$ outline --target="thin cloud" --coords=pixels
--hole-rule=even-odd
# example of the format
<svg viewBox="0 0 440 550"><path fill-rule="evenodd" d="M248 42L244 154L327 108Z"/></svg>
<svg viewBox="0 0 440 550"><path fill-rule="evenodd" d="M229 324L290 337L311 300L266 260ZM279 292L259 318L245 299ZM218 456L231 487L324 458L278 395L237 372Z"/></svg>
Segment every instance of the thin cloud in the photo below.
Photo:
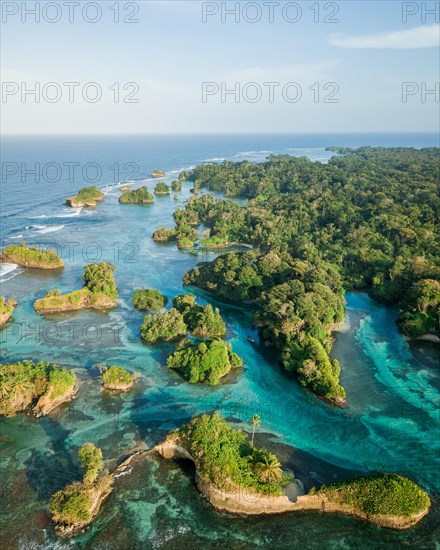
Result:
<svg viewBox="0 0 440 550"><path fill-rule="evenodd" d="M330 44L341 47L348 48L383 49L408 49L438 47L440 44L440 31L438 25L433 25L416 27L408 30L377 34L373 35L355 36L345 36L338 34L332 35L329 40Z"/></svg>

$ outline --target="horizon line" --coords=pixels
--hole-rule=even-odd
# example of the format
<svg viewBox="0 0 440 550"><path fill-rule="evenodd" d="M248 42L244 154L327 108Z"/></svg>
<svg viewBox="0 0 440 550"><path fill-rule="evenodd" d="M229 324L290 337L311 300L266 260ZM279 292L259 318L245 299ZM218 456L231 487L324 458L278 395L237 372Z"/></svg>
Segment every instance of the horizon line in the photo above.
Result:
<svg viewBox="0 0 440 550"><path fill-rule="evenodd" d="M288 132L196 132L136 132L130 133L126 132L122 133L17 133L0 133L0 138L13 137L33 137L42 136L46 137L57 136L79 137L134 136L227 136L235 136L244 135L248 136L257 135L340 135L349 134L354 135L377 134L383 135L388 134L438 134L440 140L440 134L438 130L367 130L365 131L328 131L306 132L296 131Z"/></svg>

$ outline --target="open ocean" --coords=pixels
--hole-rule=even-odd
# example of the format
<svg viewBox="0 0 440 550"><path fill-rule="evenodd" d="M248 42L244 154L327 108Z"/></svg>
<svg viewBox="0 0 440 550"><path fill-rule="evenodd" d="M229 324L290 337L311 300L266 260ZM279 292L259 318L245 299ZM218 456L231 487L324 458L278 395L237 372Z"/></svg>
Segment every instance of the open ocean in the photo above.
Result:
<svg viewBox="0 0 440 550"><path fill-rule="evenodd" d="M191 196L188 183L175 201L172 195L157 198L152 206L119 205L119 184L155 186L150 175L153 169L166 170L168 184L180 171L202 163L226 160L258 162L273 153L308 157L326 163L333 153L325 151L326 146L440 146L435 134L355 134L285 135L231 135L2 137L1 246L22 242L55 248L66 263L62 273L28 271L13 265L0 265L1 295L17 297L18 305L11 321L0 334L2 363L26 359L53 361L74 370L81 382L77 399L40 421L25 415L0 420L0 533L2 549L172 549L257 548L284 549L439 549L440 541L439 471L440 429L440 345L416 340L410 343L397 331L395 309L379 305L362 293L347 294L347 328L338 335L332 354L341 361L341 382L347 392L347 409L338 409L314 397L289 377L259 342L250 320L253 312L214 300L196 289L201 304L209 300L219 307L228 327L227 339L244 359L244 370L217 388L191 385L166 368L165 360L171 346L148 346L140 343L139 330L144 315L131 307L132 290L142 287L157 288L170 298L182 292L182 275L199 262L215 258L215 252L180 250L173 244L152 242L151 235L158 226L173 226L172 212ZM429 492L433 502L432 512L415 527L403 533L382 529L343 515L307 513L254 518L236 517L216 512L196 490L191 467L151 457L121 478L88 532L72 541L57 541L49 519L48 506L50 495L81 475L75 455L79 446L90 440L101 448L109 468L135 448L153 446L171 430L198 413L217 410L242 429L250 430L249 419L257 412L263 421L255 443L272 448L308 489L317 481L331 482L371 470L395 472L411 478ZM82 286L81 276L85 263L106 260L115 264L120 306L105 313L89 311L41 317L33 310L33 302L54 287L66 292ZM143 374L136 389L122 396L108 396L100 390L98 363L115 364ZM69 209L63 201L86 185L98 185L107 196L95 209ZM247 341L248 334L257 339L257 346Z"/></svg>

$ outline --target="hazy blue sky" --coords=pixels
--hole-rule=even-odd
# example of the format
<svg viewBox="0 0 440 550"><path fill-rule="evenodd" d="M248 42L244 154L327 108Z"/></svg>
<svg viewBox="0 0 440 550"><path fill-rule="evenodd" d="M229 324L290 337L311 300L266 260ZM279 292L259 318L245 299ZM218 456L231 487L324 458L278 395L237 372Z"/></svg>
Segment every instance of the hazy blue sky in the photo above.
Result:
<svg viewBox="0 0 440 550"><path fill-rule="evenodd" d="M381 131L438 131L439 98L432 94L423 96L423 88L434 89L439 80L439 35L438 16L422 13L422 4L429 8L440 6L439 2L362 1L314 2L258 2L259 12L255 2L206 2L181 0L171 1L119 2L120 20L140 8L130 19L139 19L138 23L115 23L115 1L99 2L102 12L100 19L93 24L83 18L95 19L96 9L90 4L84 16L82 12L88 1L74 7L73 22L69 22L69 10L63 1L58 3L59 11L40 0L40 22L36 24L34 15L24 13L19 3L2 1L2 132L8 133L284 132ZM103 96L96 104L83 100L84 84L96 82ZM122 89L126 82L134 82L139 88L134 97L138 103L126 103L121 100L135 88ZM40 82L40 103L31 95L22 98L21 93L36 86ZM77 82L70 104L66 82ZM231 94L222 97L222 86L239 92L236 98ZM120 102L115 102L115 88L110 89L114 82L119 82ZM240 8L236 16L223 13L236 5ZM93 100L96 86L84 89ZM406 103L402 99L402 86L405 81L407 90ZM203 82L210 95L202 96ZM28 10L37 3L27 2Z"/></svg>

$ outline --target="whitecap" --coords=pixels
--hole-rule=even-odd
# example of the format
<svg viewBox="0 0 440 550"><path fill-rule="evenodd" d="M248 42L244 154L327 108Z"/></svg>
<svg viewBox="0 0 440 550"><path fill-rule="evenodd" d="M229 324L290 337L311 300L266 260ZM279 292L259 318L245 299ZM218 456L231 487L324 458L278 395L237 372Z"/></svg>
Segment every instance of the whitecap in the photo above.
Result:
<svg viewBox="0 0 440 550"><path fill-rule="evenodd" d="M67 218L76 217L80 215L83 209L81 208L77 208L73 209L69 208L70 209L65 209L62 211L66 213L61 214L57 214L52 216L54 218Z"/></svg>
<svg viewBox="0 0 440 550"><path fill-rule="evenodd" d="M50 233L58 231L64 228L64 225L57 225L59 226L54 226L46 227L48 226L43 226L43 228L38 230L37 233L42 234Z"/></svg>
<svg viewBox="0 0 440 550"><path fill-rule="evenodd" d="M6 263L2 263L4 264L0 264L0 277L1 277L14 270L17 269L18 265L16 264Z"/></svg>
<svg viewBox="0 0 440 550"><path fill-rule="evenodd" d="M262 151L252 151L240 152L235 155L234 154L234 158L241 157L245 157L263 155L267 155L272 153L272 151L260 150Z"/></svg>
<svg viewBox="0 0 440 550"><path fill-rule="evenodd" d="M0 282L5 282L13 278L18 275L24 271L23 269L19 268L19 266L15 264L3 263L5 264L0 264Z"/></svg>
<svg viewBox="0 0 440 550"><path fill-rule="evenodd" d="M16 239L23 238L23 234L19 234L19 235L11 237L9 238L12 239Z"/></svg>

